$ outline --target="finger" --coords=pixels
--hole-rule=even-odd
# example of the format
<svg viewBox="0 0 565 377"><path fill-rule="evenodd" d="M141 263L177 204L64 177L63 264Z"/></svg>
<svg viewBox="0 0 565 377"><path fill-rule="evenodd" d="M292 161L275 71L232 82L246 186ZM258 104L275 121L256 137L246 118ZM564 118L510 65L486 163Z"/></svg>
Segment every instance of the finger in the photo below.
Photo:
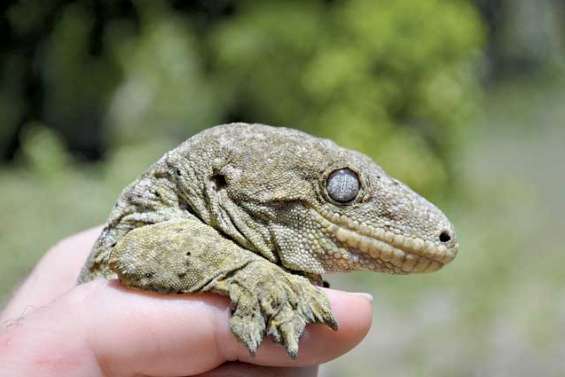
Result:
<svg viewBox="0 0 565 377"><path fill-rule="evenodd" d="M260 366L238 362L228 362L213 370L197 376L195 377L316 377L318 374L318 366L304 367L270 367Z"/></svg>
<svg viewBox="0 0 565 377"><path fill-rule="evenodd" d="M24 314L49 303L75 286L78 275L96 239L100 233L102 227L97 227L79 233L60 242L49 250L38 263L14 295L0 317L0 320L18 318Z"/></svg>
<svg viewBox="0 0 565 377"><path fill-rule="evenodd" d="M251 356L245 347L238 342L229 329L229 301L222 297L208 294L188 295L166 295L122 288L116 284L98 280L91 284L94 293L89 293L90 298L85 300L90 307L88 314L90 343L98 357L125 369L118 372L135 371L140 374L157 375L171 375L194 374L209 370L227 361L238 360L260 365L273 366L298 366L318 364L334 358L350 350L366 335L371 323L371 302L364 297L333 290L326 290L341 328L337 332L320 325L309 326L301 342L301 349L297 360L290 359L282 347L269 341L264 342L255 356ZM98 293L103 287L108 292Z"/></svg>
<svg viewBox="0 0 565 377"><path fill-rule="evenodd" d="M340 327L337 332L320 325L308 326L301 342L298 359L292 360L281 346L266 340L253 358L229 330L229 304L226 298L211 294L177 295L166 295L122 288L116 283L100 279L77 287L44 309L35 312L25 318L27 326L15 327L12 331L28 331L33 330L33 334L14 334L10 336L12 347L18 347L41 361L43 365L86 366L98 365L105 375L192 375L206 372L228 361L242 361L256 365L294 367L314 365L330 360L350 350L366 335L371 323L371 301L360 295L331 290L326 290ZM65 375L57 369L58 375Z"/></svg>

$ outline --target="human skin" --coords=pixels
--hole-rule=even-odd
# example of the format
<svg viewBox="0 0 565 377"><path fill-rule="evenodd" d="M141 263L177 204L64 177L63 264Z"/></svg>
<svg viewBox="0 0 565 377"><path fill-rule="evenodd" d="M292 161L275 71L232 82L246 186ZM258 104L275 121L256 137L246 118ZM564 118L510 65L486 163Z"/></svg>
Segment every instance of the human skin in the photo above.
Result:
<svg viewBox="0 0 565 377"><path fill-rule="evenodd" d="M372 317L371 299L369 295L325 289L339 325L338 332L320 325L309 325L301 340L301 351L296 360L290 359L284 349L266 339L254 357L232 334L228 325L230 311L228 298L210 294L168 295L123 288L118 282L99 279L76 287L76 278L100 230L96 228L81 233L60 242L45 255L8 303L0 316L0 376L137 376L316 376L318 365L346 353L359 343L368 332Z"/></svg>

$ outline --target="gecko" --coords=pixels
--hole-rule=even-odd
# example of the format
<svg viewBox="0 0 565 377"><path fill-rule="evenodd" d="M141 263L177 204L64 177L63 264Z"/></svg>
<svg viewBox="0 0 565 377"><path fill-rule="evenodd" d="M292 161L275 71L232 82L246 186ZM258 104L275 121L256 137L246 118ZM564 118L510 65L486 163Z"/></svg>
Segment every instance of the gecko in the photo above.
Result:
<svg viewBox="0 0 565 377"><path fill-rule="evenodd" d="M324 283L322 276L327 273L364 270L397 274L436 271L454 259L459 249L453 226L441 210L387 173L368 156L294 129L257 124L233 123L216 126L200 132L165 154L137 179L122 191L78 278L79 284L98 278L117 279L127 287L164 293L212 292L230 297L231 309L229 324L232 333L254 354L266 335L283 346L293 359L298 355L300 337L308 323L322 323L336 330L338 325L326 296L320 288Z"/></svg>

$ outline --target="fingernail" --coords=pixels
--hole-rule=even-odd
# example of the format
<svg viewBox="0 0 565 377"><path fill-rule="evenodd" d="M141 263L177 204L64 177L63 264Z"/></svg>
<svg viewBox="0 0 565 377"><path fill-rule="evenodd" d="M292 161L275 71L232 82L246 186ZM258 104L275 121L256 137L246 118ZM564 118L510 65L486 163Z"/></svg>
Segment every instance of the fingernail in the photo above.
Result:
<svg viewBox="0 0 565 377"><path fill-rule="evenodd" d="M371 294L363 292L350 292L353 294L364 298L370 302L373 302L373 296Z"/></svg>

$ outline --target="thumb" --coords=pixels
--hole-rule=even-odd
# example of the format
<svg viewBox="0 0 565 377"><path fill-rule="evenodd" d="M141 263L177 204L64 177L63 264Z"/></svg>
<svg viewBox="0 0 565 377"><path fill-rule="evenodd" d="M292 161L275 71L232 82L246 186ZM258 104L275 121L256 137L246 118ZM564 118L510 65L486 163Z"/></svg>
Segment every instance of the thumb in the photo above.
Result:
<svg viewBox="0 0 565 377"><path fill-rule="evenodd" d="M227 361L237 360L265 366L301 366L317 364L334 358L350 350L366 335L371 323L371 303L365 296L332 290L326 290L340 327L337 332L320 325L309 325L301 341L301 348L297 360L290 359L282 347L266 340L253 358L229 330L229 304L227 299L212 294L166 295L127 289L114 282L97 280L73 289L46 307L32 313L0 336L0 351L4 340L14 352L4 353L0 358L0 366L19 361L32 366L38 362L57 376L76 375L96 375L95 370L101 375L192 375L208 371ZM21 357L21 351L27 356L27 362Z"/></svg>

